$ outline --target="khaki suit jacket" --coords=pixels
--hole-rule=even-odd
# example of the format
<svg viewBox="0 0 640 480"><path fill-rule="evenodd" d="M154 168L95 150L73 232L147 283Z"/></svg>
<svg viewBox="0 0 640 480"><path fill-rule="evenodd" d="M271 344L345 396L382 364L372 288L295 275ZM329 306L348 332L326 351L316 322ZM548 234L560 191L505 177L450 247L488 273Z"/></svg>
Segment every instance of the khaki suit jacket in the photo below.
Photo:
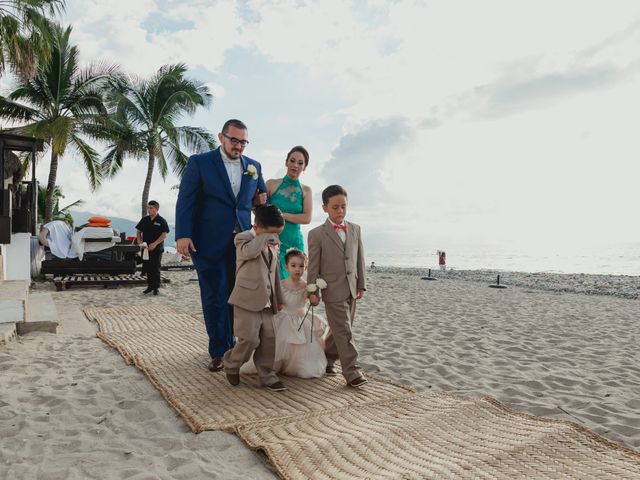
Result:
<svg viewBox="0 0 640 480"><path fill-rule="evenodd" d="M236 276L235 285L229 299L228 303L246 310L257 312L262 310L269 303L274 314L278 313L278 305L283 303L279 275L279 265L277 251L270 262L266 243L270 240L279 244L278 234L263 234L255 235L251 229L237 234L234 240L236 248Z"/></svg>
<svg viewBox="0 0 640 480"><path fill-rule="evenodd" d="M311 230L308 235L309 261L307 283L315 283L317 278L323 278L327 283L327 287L320 293L324 302L339 302L344 301L351 297L356 298L357 290L365 290L365 263L363 246L361 238L360 227L356 224L345 221L344 223L347 227L345 244L343 243L333 228L333 224L328 219L325 223Z"/></svg>

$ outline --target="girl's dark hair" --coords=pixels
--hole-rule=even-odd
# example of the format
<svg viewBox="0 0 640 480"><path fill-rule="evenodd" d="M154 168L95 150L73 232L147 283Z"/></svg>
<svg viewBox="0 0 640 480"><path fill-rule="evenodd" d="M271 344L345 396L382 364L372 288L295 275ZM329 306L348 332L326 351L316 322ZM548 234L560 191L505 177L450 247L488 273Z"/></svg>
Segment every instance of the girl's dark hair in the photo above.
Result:
<svg viewBox="0 0 640 480"><path fill-rule="evenodd" d="M307 260L307 257L305 253L301 250L293 248L293 249L288 250L285 254L285 264L289 264L288 263L291 257L298 257L302 259L306 264Z"/></svg>
<svg viewBox="0 0 640 480"><path fill-rule="evenodd" d="M305 160L305 168L308 166L309 162L309 154L307 150L302 146L294 146L289 152L286 157L286 161L288 161L292 153L297 152L302 154Z"/></svg>

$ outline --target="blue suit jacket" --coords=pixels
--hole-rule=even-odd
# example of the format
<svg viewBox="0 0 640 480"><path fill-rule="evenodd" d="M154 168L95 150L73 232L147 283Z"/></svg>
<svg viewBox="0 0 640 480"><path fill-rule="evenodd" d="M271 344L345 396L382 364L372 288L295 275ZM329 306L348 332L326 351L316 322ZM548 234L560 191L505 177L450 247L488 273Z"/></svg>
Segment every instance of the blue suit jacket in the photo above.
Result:
<svg viewBox="0 0 640 480"><path fill-rule="evenodd" d="M267 191L261 171L260 163L243 155L240 159L244 173L251 164L257 170L258 178L254 180L250 174L242 174L241 187L236 199L233 192L219 149L196 155L190 157L181 181L176 207L175 238L191 238L197 251L196 256L214 260L220 259L228 252L229 246L233 244L233 232L237 221L241 231L249 230L251 226L251 218L252 202L257 189L261 192Z"/></svg>

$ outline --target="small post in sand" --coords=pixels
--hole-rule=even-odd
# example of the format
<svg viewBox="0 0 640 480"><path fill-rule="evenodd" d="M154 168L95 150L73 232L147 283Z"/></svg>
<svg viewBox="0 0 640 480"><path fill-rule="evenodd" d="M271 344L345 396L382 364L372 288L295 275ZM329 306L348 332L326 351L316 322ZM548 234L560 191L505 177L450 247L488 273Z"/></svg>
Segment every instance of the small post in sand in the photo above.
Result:
<svg viewBox="0 0 640 480"><path fill-rule="evenodd" d="M428 276L426 277L421 277L422 280L429 280L434 281L432 280L437 280L436 278L431 276L431 269L428 269Z"/></svg>
<svg viewBox="0 0 640 480"><path fill-rule="evenodd" d="M507 286L500 283L500 276L498 273L496 283L494 284L490 284L489 287L492 288L504 289L508 287Z"/></svg>

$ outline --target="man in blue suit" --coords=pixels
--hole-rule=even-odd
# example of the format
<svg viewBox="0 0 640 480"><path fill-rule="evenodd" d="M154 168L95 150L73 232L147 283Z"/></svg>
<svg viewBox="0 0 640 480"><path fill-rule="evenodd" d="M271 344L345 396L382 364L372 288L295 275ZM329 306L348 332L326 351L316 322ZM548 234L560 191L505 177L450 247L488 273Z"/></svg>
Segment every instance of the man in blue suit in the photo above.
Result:
<svg viewBox="0 0 640 480"><path fill-rule="evenodd" d="M265 203L267 190L262 176L260 163L242 155L248 141L247 127L243 122L233 119L226 122L218 136L220 147L212 151L190 157L181 181L176 207L176 219L175 234L177 251L186 257L191 256L198 275L204 317L209 340L209 353L212 359L208 368L212 371L223 370L223 354L233 347L233 328L232 311L227 302L235 280L235 256L234 234L251 229L251 211L254 205Z"/></svg>

